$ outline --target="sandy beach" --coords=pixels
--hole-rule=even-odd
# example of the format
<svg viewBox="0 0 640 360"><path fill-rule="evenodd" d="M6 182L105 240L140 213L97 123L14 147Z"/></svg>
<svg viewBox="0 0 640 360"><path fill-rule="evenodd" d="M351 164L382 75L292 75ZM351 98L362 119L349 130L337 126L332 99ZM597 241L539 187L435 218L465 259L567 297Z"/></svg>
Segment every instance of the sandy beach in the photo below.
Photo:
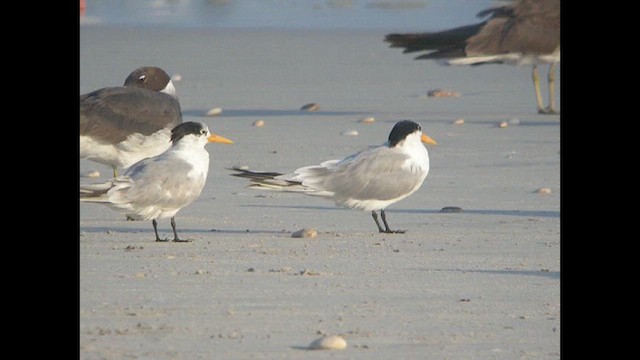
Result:
<svg viewBox="0 0 640 360"><path fill-rule="evenodd" d="M175 82L185 121L203 121L214 132L236 141L232 145L208 144L211 159L209 177L200 198L177 214L176 221L180 237L194 239L188 243L155 243L151 221L126 221L124 215L97 204L80 204L80 358L90 359L560 359L560 116L537 114L529 67L490 65L475 67L444 67L430 61L418 61L383 42L385 31L369 30L298 31L82 26L80 32L80 93L108 86L119 86L133 69L143 65L159 66L181 79ZM407 230L406 234L379 234L369 213L338 208L327 200L298 194L274 193L246 189L247 181L229 175L233 166L281 172L342 157L384 142L396 120L411 119L440 144L428 147L432 168L422 188L410 197L386 209L390 226ZM343 350L305 350L308 343L324 335L342 335L349 345ZM97 169L100 178L81 178L81 182L105 181L112 173L108 167L80 160L81 174ZM304 227L319 230L316 238L291 238L291 233ZM426 94L437 88L460 93L459 97L433 98ZM160 236L172 236L168 219L159 221ZM301 105L319 103L319 112L302 112ZM440 213L447 205L463 208L462 213ZM214 106L223 110L217 117L203 115ZM376 118L372 125L358 122L367 116ZM347 130L357 130L357 136L340 135ZM263 127L251 126L257 119L266 122Z"/></svg>

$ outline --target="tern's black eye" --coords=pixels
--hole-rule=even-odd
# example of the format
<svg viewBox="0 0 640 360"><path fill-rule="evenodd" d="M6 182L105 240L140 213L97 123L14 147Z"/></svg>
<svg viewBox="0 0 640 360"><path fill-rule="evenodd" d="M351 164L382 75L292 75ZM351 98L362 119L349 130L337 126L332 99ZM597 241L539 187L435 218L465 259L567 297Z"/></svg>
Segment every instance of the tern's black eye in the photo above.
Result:
<svg viewBox="0 0 640 360"><path fill-rule="evenodd" d="M207 130L206 132L206 130L202 130L199 132L203 135L206 135Z"/></svg>
<svg viewBox="0 0 640 360"><path fill-rule="evenodd" d="M146 82L147 78L146 75L141 75L138 80L143 83Z"/></svg>

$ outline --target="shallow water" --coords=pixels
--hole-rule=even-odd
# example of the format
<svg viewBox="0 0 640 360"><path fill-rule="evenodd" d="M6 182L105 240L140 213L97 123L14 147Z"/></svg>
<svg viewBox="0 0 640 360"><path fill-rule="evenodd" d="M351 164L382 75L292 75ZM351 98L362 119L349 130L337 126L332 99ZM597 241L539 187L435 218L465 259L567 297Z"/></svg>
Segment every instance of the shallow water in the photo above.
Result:
<svg viewBox="0 0 640 360"><path fill-rule="evenodd" d="M475 16L480 11L491 6L497 2L489 0L198 0L86 0L86 8L80 19L81 25L99 24L110 25L136 25L151 26L164 25L186 27L227 28L270 28L293 29L359 29L420 30L436 30L482 21Z"/></svg>

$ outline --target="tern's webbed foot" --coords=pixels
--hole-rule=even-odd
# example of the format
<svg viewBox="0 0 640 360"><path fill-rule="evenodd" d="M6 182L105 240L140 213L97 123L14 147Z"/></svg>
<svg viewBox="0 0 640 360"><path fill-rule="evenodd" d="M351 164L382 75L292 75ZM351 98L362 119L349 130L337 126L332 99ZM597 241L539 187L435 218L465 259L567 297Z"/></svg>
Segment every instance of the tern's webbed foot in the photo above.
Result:
<svg viewBox="0 0 640 360"><path fill-rule="evenodd" d="M171 241L176 242L191 242L194 240L190 238L186 239L181 239L176 237Z"/></svg>
<svg viewBox="0 0 640 360"><path fill-rule="evenodd" d="M556 110L551 108L546 108L542 109L538 109L538 113L540 114L549 115L555 115L559 114L559 111Z"/></svg>
<svg viewBox="0 0 640 360"><path fill-rule="evenodd" d="M162 239L158 238L157 237L155 241L158 242L168 242L169 240L168 238Z"/></svg>
<svg viewBox="0 0 640 360"><path fill-rule="evenodd" d="M388 229L384 230L381 230L380 233L397 234L402 234L406 233L406 230L395 230Z"/></svg>

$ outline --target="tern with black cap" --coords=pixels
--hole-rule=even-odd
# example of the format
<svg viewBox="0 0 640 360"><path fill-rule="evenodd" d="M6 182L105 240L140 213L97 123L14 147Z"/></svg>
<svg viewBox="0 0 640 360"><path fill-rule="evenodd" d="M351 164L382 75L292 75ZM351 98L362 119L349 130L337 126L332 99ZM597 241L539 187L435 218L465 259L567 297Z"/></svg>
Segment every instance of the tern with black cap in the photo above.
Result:
<svg viewBox="0 0 640 360"><path fill-rule="evenodd" d="M117 211L124 212L135 220L152 220L156 241L169 241L160 239L157 229L157 219L170 218L174 236L173 242L191 241L180 239L176 231L175 216L181 209L190 204L198 198L206 182L209 169L209 154L205 147L208 142L214 142L230 144L234 141L209 132L208 127L202 122L185 122L172 129L170 134L171 147L159 155L144 159L134 164L122 175L102 183L80 185L80 201L104 204Z"/></svg>
<svg viewBox="0 0 640 360"><path fill-rule="evenodd" d="M325 161L318 165L302 167L289 174L270 172L259 172L237 169L233 176L248 178L252 183L247 187L255 189L301 193L331 199L338 206L370 212L380 233L404 233L404 230L391 230L387 222L385 208L411 195L421 187L429 171L429 154L423 143L436 145L435 141L423 133L420 124L410 120L404 120L396 123L390 133L387 142L381 145L367 149L342 159ZM380 224L377 213L379 209L384 228Z"/></svg>
<svg viewBox="0 0 640 360"><path fill-rule="evenodd" d="M171 146L170 135L171 129L183 122L181 110L174 86L168 74L162 68L145 66L134 70L126 79L123 86L103 88L80 96L80 158L90 160L113 167L113 174L117 177L117 168L125 169L142 159L160 154Z"/></svg>

